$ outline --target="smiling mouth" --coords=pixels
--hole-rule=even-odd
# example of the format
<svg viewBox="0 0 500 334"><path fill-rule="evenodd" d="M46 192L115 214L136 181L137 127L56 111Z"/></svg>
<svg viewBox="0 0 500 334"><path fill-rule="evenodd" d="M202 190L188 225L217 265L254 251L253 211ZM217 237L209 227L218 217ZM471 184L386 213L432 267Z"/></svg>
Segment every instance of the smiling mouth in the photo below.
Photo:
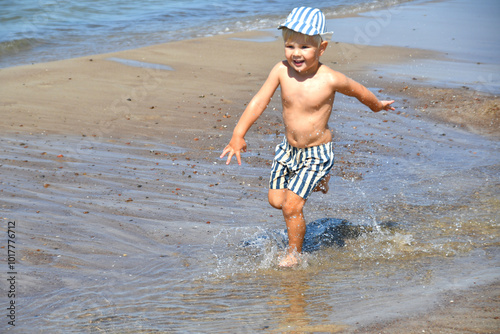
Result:
<svg viewBox="0 0 500 334"><path fill-rule="evenodd" d="M300 66L304 64L304 60L293 60L293 62L296 66Z"/></svg>

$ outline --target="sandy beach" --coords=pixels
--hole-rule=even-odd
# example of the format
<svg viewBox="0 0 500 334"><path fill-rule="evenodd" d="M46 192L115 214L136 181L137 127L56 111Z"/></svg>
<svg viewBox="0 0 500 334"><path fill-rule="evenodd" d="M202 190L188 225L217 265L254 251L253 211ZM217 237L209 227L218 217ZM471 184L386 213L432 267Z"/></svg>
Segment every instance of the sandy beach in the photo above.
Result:
<svg viewBox="0 0 500 334"><path fill-rule="evenodd" d="M359 314L346 308L334 319L320 321L322 312L338 312L324 300L318 304L289 292L281 281L287 274L271 265L265 266L244 251L234 258L234 244L258 231L284 228L279 216L266 202L268 171L274 148L283 134L280 98L276 96L247 136L249 148L243 166L227 165L218 158L246 104L260 87L272 66L283 57L282 41L272 32L242 33L182 41L113 53L0 69L0 131L0 194L2 230L6 236L8 222L16 221L16 270L18 274L17 327L9 326L4 318L0 328L15 333L38 327L40 332L202 332L230 320L244 325L226 328L223 332L446 333L495 333L499 331L499 176L500 98L486 89L477 89L477 81L454 87L424 81L417 70L408 77L391 77L394 66L411 70L416 62L440 62L445 55L437 51L395 46L371 46L332 41L321 62L372 88L381 99L395 99L396 112L369 114L358 101L338 96L331 122L338 157L330 194L312 199L307 219L335 216L357 222L393 220L408 223L384 241L355 241L344 250L330 250L313 257L308 268L297 269L298 281L310 287L301 294L319 296L328 277L333 277L349 291L349 265L360 266L360 278L374 275L387 287L402 281L405 288L390 294L360 291ZM361 256L365 246L375 246L380 255ZM269 290L253 291L262 277ZM470 165L462 170L443 170L442 166ZM346 259L330 265L328 259L344 255ZM395 236L411 236L413 241L399 241ZM397 182L380 186L378 179ZM418 292L423 285L429 289L425 295ZM248 263L257 269L241 270ZM8 247L4 236L1 248ZM206 327L197 330L196 322Z"/></svg>

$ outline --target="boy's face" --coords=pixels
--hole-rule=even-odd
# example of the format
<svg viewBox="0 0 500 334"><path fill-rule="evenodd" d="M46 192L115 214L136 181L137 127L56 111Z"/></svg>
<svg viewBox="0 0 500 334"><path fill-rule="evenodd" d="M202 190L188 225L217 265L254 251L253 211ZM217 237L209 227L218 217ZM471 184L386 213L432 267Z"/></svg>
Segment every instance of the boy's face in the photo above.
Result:
<svg viewBox="0 0 500 334"><path fill-rule="evenodd" d="M290 66L298 72L302 74L308 74L309 71L316 71L319 63L319 58L324 52L328 43L329 42L323 41L318 47L313 41L313 40L302 34L294 34L285 43L285 56Z"/></svg>

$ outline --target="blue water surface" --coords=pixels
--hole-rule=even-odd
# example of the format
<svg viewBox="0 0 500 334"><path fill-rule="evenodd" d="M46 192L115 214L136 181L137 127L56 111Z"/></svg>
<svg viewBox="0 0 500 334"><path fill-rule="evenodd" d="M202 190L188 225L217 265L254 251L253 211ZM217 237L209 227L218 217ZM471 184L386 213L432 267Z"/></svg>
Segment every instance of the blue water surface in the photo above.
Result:
<svg viewBox="0 0 500 334"><path fill-rule="evenodd" d="M0 68L122 50L172 41L234 32L273 28L280 23L297 3L283 0L209 1L181 0L145 0L141 1L121 0L26 0L22 1L0 0ZM320 7L328 17L332 17L385 7L407 1L401 0L346 0L320 1L304 0L299 5Z"/></svg>

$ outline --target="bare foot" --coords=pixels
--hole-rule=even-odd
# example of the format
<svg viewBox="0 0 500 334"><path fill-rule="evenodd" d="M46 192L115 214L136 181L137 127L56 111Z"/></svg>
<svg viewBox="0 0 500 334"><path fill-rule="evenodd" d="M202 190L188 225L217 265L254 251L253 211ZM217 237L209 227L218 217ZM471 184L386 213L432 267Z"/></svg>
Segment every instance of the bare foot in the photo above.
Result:
<svg viewBox="0 0 500 334"><path fill-rule="evenodd" d="M298 264L299 262L299 260L296 255L292 253L288 253L285 257L281 259L278 265L280 266L278 267L292 267Z"/></svg>
<svg viewBox="0 0 500 334"><path fill-rule="evenodd" d="M315 186L314 192L318 192L320 191L324 194L328 193L329 189L329 183L328 185L330 178L330 174L328 174L320 181L316 187Z"/></svg>

